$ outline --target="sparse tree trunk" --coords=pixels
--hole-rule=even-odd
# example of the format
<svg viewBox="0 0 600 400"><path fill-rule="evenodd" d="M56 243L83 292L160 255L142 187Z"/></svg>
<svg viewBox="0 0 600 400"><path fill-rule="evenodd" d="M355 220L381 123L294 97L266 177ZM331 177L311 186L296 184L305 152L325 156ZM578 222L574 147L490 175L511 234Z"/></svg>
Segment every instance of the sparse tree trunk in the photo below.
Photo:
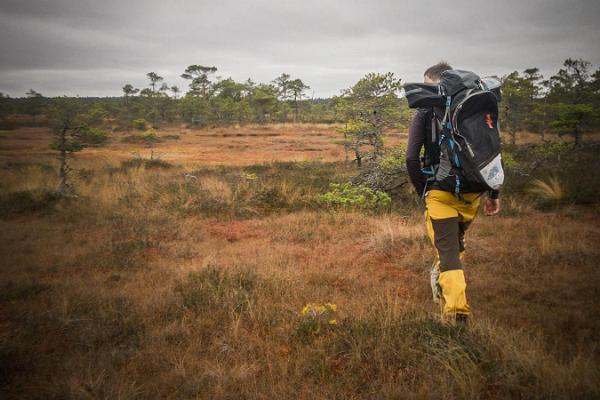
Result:
<svg viewBox="0 0 600 400"><path fill-rule="evenodd" d="M383 153L383 138L382 140L383 132L383 128L379 114L375 109L372 115L372 123L375 128L374 135L374 140L373 144L374 148L374 153L375 157L380 157Z"/></svg>
<svg viewBox="0 0 600 400"><path fill-rule="evenodd" d="M126 94L125 93L124 100L126 111L127 116L126 117L127 122L127 126L128 128L131 120L131 114L129 100L129 96Z"/></svg>
<svg viewBox="0 0 600 400"><path fill-rule="evenodd" d="M374 155L376 158L380 157L383 153L383 147L382 132L381 132L378 127L376 131L375 131L373 139Z"/></svg>
<svg viewBox="0 0 600 400"><path fill-rule="evenodd" d="M360 168L362 165L362 157L358 148L356 148L354 149L357 163L357 166Z"/></svg>
<svg viewBox="0 0 600 400"><path fill-rule="evenodd" d="M545 138L546 122L546 97L544 97L544 106L542 120L542 125L541 136L542 142L545 142Z"/></svg>
<svg viewBox="0 0 600 400"><path fill-rule="evenodd" d="M347 140L347 134L345 130L344 132L344 142L345 158L345 162L347 165L349 157L348 155L349 147ZM346 126L347 128L347 123Z"/></svg>
<svg viewBox="0 0 600 400"><path fill-rule="evenodd" d="M295 111L295 122L298 122L298 113L299 115L298 106L297 96L295 93L294 97Z"/></svg>

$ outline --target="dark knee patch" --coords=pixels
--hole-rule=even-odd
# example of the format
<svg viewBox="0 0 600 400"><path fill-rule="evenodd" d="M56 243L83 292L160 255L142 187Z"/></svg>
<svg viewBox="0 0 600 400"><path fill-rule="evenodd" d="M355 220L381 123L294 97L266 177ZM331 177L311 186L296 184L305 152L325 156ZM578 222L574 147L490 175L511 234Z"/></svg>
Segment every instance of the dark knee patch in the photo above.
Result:
<svg viewBox="0 0 600 400"><path fill-rule="evenodd" d="M431 220L434 232L434 238L435 246L438 252L440 260L440 269L442 272L450 270L462 269L462 264L459 257L461 244L460 243L460 231L458 219L456 216L451 218L441 219L433 219Z"/></svg>

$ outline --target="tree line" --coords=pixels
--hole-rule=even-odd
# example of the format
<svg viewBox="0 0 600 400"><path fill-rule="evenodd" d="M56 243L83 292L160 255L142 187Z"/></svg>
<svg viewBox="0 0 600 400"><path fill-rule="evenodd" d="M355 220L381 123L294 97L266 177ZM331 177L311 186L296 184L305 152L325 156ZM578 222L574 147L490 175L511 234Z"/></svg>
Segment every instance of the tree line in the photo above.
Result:
<svg viewBox="0 0 600 400"><path fill-rule="evenodd" d="M501 130L508 133L512 144L516 143L519 132L526 131L539 134L544 141L546 133L557 133L561 135L572 135L576 146L581 146L584 134L600 130L600 68L592 73L592 64L586 60L569 58L563 63L563 67L555 74L546 79L541 75L538 68L529 68L521 72L515 71L502 77L502 100L500 104L501 114Z"/></svg>
<svg viewBox="0 0 600 400"><path fill-rule="evenodd" d="M252 123L295 122L339 122L331 99L321 99L307 98L310 87L298 78L293 78L284 72L269 83L258 83L250 79L238 83L231 78L224 79L214 76L218 68L200 65L189 65L181 76L189 83L185 94L177 85L169 85L160 74L151 71L145 75L148 80L147 87L137 88L128 82L122 87L123 97L81 98L91 112L117 123L122 128L127 129L144 124L155 125L177 122L183 122L195 127L204 127ZM53 99L46 97L32 89L22 98L11 99L7 96L0 94L0 118L13 114L28 114L34 119L45 113Z"/></svg>
<svg viewBox="0 0 600 400"><path fill-rule="evenodd" d="M90 98L76 98L87 114L86 120L93 124L105 123L116 129L141 128L179 122L194 127L205 127L252 123L305 122L343 123L344 144L347 150L353 150L357 159L361 159L361 146L367 144L376 149L382 148L379 132L391 127L405 128L412 114L401 94L401 79L392 73L367 74L356 83L336 96L325 99L308 98L309 87L302 79L283 73L268 83L257 83L250 79L242 82L216 76L217 68L213 66L189 65L180 76L189 83L185 93L175 85L170 85L156 72L147 72L148 85L141 89L127 83L123 85L121 97ZM510 141L515 143L520 132L526 131L540 134L544 140L547 133L572 134L577 145L581 145L584 134L600 130L600 68L593 72L591 63L585 60L568 58L558 72L548 78L543 77L538 68L528 68L521 72L515 71L502 76L501 129L509 134ZM32 122L42 122L59 98L49 98L32 89L22 98L11 98L0 93L0 123L16 113L30 115Z"/></svg>

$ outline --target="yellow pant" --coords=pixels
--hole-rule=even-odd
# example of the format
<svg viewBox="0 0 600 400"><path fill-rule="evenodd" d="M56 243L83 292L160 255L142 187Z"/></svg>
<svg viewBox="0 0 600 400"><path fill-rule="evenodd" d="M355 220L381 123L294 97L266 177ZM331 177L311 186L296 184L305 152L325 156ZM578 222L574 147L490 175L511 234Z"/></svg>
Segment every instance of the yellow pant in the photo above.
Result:
<svg viewBox="0 0 600 400"><path fill-rule="evenodd" d="M442 312L445 317L454 317L458 314L470 314L469 306L466 297L466 285L462 262L465 248L464 243L464 235L470 224L476 216L480 203L480 193L464 193L462 196L464 200L459 199L452 193L439 190L430 190L425 197L426 207L425 215L428 235L436 251L436 259L434 263L434 268L439 268L439 279L435 278L441 290Z"/></svg>

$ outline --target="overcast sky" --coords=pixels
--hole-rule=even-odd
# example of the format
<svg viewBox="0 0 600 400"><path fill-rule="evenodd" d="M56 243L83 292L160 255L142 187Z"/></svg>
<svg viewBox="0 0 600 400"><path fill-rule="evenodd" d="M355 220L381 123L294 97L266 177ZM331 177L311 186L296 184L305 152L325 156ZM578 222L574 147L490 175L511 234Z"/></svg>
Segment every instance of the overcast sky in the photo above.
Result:
<svg viewBox="0 0 600 400"><path fill-rule="evenodd" d="M146 72L153 71L164 77L167 83L186 90L188 84L179 76L189 64L199 64L218 67L217 76L243 81L250 77L257 82L268 82L284 72L300 78L314 90L315 97L328 97L351 85L368 72L395 72L404 82L421 80L423 69L440 60L447 60L455 68L474 70L481 75L499 75L537 65L546 77L556 72L567 57L588 59L597 68L600 63L600 1L521 0L517 1L446 1L258 0L194 0L148 0L142 1L112 0L0 0L0 91L18 98L31 87L47 96L64 95L99 96L120 95L122 86L128 82L139 88L147 86Z"/></svg>

